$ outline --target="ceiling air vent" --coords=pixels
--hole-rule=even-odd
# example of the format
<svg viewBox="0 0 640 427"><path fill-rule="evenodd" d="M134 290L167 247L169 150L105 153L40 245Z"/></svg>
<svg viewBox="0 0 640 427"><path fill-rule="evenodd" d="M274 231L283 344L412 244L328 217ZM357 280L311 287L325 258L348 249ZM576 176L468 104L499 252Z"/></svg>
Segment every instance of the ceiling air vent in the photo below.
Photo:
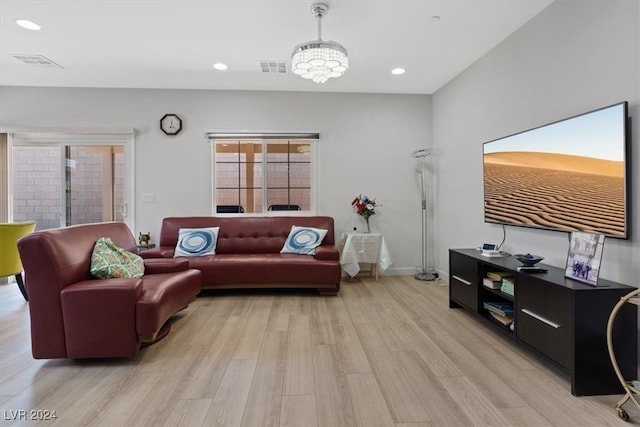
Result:
<svg viewBox="0 0 640 427"><path fill-rule="evenodd" d="M266 73L287 74L287 65L286 61L261 60L259 62L262 73Z"/></svg>
<svg viewBox="0 0 640 427"><path fill-rule="evenodd" d="M62 66L56 63L42 55L30 54L12 54L13 57L29 65L35 66L41 68L63 68Z"/></svg>

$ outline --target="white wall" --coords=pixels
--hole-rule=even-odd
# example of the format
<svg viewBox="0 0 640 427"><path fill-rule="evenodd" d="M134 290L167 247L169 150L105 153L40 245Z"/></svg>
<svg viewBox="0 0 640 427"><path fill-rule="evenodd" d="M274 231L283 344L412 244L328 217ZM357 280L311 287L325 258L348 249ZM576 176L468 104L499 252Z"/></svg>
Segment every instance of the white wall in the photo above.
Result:
<svg viewBox="0 0 640 427"><path fill-rule="evenodd" d="M423 95L388 95L175 90L100 89L0 87L0 128L137 128L135 168L136 220L134 233L151 231L153 240L158 238L162 217L211 214L211 151L203 136L207 130L245 131L319 131L321 139L318 148L318 214L334 216L337 235L352 228L354 223L361 227L365 224L354 216L350 201L361 192L374 197L383 205L371 220L372 232L384 232L394 263L388 274L412 274L420 261L420 197L414 170L415 160L410 155L413 150L431 146L431 97ZM167 137L158 129L159 119L166 113L177 113L182 117L184 129L177 137ZM155 203L141 203L140 193L155 193Z"/></svg>
<svg viewBox="0 0 640 427"><path fill-rule="evenodd" d="M535 17L527 24L433 95L434 125L433 146L437 169L435 225L438 269L445 274L448 269L448 248L475 247L484 241L501 242L502 226L483 223L482 143L494 139L624 100L629 101L633 140L631 167L632 211L630 240L606 239L601 277L639 287L640 283L640 121L640 8L637 0L557 0ZM503 249L511 253L528 252L545 256L547 264L564 267L568 248L568 237L566 233L507 227L507 239Z"/></svg>

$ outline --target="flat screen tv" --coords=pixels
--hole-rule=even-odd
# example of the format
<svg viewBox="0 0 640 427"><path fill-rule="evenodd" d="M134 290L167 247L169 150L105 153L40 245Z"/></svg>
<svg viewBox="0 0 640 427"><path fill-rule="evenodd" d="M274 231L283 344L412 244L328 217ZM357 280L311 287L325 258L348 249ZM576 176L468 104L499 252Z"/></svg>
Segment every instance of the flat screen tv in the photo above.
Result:
<svg viewBox="0 0 640 427"><path fill-rule="evenodd" d="M578 231L603 234L608 237L625 239L629 238L630 148L627 101L616 104L495 140L483 143L484 222L571 232Z"/></svg>

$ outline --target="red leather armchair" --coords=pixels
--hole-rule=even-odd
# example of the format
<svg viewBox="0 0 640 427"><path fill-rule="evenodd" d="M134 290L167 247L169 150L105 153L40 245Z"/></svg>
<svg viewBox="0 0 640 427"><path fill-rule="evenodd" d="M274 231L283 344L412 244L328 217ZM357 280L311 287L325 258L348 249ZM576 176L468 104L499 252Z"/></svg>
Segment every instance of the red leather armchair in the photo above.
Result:
<svg viewBox="0 0 640 427"><path fill-rule="evenodd" d="M200 271L188 268L187 260L159 259L145 261L145 275L139 279L95 279L90 274L90 261L95 241L101 237L110 237L116 245L133 252L138 251L135 238L124 223L110 222L75 226L35 232L19 240L18 246L25 273L25 285L29 298L33 358L74 358L129 357L136 355L143 343L157 341L168 332L167 320L194 300L201 288L202 280Z"/></svg>

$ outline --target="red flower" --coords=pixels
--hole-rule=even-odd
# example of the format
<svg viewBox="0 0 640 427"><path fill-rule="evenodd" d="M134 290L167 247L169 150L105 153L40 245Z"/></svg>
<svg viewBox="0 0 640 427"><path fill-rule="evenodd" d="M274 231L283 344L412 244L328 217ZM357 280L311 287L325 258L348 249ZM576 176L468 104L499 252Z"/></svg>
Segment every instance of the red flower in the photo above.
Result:
<svg viewBox="0 0 640 427"><path fill-rule="evenodd" d="M362 215L368 222L368 218L376 213L375 208L382 205L376 204L375 199L370 199L366 196L360 195L354 198L351 204L356 210L357 214Z"/></svg>

